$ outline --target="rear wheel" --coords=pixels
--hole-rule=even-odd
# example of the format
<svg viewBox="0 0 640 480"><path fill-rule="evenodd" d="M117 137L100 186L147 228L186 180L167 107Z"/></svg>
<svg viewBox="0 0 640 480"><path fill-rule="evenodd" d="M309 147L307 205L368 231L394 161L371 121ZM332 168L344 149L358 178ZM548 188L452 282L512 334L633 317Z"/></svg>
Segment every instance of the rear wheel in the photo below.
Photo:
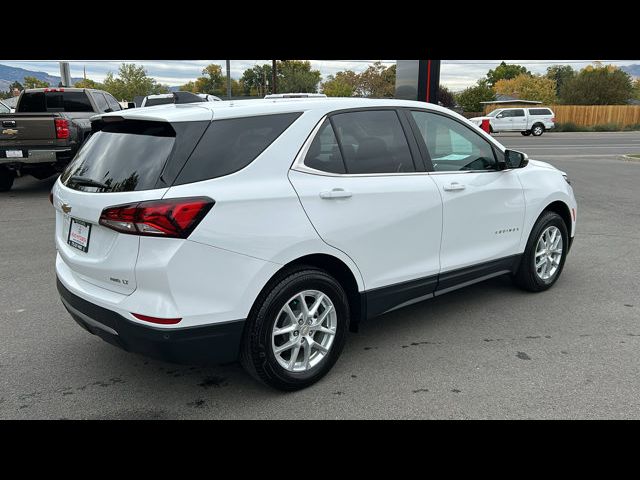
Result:
<svg viewBox="0 0 640 480"><path fill-rule="evenodd" d="M349 307L346 295L341 285L327 273L313 267L305 267L290 273L277 281L258 298L247 321L240 357L241 363L250 374L267 385L283 390L297 390L312 385L325 375L338 359L345 341L349 323Z"/></svg>
<svg viewBox="0 0 640 480"><path fill-rule="evenodd" d="M9 191L13 184L15 176L15 172L5 167L0 167L0 192Z"/></svg>
<svg viewBox="0 0 640 480"><path fill-rule="evenodd" d="M533 135L534 136L540 136L544 133L545 129L543 125L538 123L539 124L536 124L532 127L531 132Z"/></svg>
<svg viewBox="0 0 640 480"><path fill-rule="evenodd" d="M528 241L517 272L513 277L516 284L524 289L535 292L543 291L551 287L558 279L563 268L567 253L568 243L568 232L567 227L561 216L554 212L547 211L542 214L535 224Z"/></svg>
<svg viewBox="0 0 640 480"><path fill-rule="evenodd" d="M529 136L531 135L531 131L529 130L525 131L523 131L520 133L524 136Z"/></svg>

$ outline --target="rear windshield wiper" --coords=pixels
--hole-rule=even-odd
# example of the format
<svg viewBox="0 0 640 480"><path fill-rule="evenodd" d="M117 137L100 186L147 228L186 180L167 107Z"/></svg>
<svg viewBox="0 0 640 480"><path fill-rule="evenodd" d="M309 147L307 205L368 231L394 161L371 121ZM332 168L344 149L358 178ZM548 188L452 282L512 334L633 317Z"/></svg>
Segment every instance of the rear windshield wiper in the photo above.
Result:
<svg viewBox="0 0 640 480"><path fill-rule="evenodd" d="M104 189L112 189L109 185L100 182L87 177L77 176L70 176L69 181L79 185L96 187Z"/></svg>

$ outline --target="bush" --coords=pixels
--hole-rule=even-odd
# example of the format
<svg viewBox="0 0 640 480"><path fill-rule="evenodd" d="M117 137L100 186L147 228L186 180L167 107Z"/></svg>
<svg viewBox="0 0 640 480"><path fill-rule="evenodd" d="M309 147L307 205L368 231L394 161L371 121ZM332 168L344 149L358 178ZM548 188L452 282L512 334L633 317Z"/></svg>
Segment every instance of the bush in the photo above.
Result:
<svg viewBox="0 0 640 480"><path fill-rule="evenodd" d="M600 132L604 132L621 131L623 130L622 126L616 123L609 123L605 124L602 124L593 126L593 131Z"/></svg>
<svg viewBox="0 0 640 480"><path fill-rule="evenodd" d="M637 124L627 125L624 127L624 131L636 131L640 130L640 123Z"/></svg>
<svg viewBox="0 0 640 480"><path fill-rule="evenodd" d="M573 132L588 131L592 131L591 127L580 126L572 122L566 122L564 123L555 123L555 128L551 131L562 132Z"/></svg>

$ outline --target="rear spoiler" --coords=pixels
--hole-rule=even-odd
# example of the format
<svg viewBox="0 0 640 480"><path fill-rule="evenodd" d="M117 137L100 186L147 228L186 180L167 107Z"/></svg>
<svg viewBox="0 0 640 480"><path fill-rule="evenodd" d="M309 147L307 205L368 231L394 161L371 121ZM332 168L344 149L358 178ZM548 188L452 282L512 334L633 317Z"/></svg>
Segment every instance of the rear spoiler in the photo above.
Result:
<svg viewBox="0 0 640 480"><path fill-rule="evenodd" d="M191 103L198 102L206 102L207 100L193 93L184 91L178 91L174 92L173 91L174 101L175 104Z"/></svg>

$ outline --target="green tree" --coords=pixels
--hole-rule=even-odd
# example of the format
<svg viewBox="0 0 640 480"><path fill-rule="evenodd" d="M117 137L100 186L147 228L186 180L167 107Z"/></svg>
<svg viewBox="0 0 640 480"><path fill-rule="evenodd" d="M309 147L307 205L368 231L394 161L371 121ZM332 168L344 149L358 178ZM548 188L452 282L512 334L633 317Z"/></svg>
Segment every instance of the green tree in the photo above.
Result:
<svg viewBox="0 0 640 480"><path fill-rule="evenodd" d="M20 91L24 90L24 86L19 82L17 81L12 82L9 87L9 92L13 92L14 88L16 88Z"/></svg>
<svg viewBox="0 0 640 480"><path fill-rule="evenodd" d="M136 95L144 96L153 94L168 93L168 88L164 85L158 84L155 79L148 77L144 68L135 64L128 64L124 63L119 67L117 78L110 71L106 77L103 86L104 90L110 93L117 99L121 101L131 101Z"/></svg>
<svg viewBox="0 0 640 480"><path fill-rule="evenodd" d="M49 82L45 82L40 80L35 77L29 76L25 76L24 79L24 87L29 89L32 88L45 88L50 86Z"/></svg>
<svg viewBox="0 0 640 480"><path fill-rule="evenodd" d="M98 89L102 90L103 89L103 85L97 82L87 78L79 81L74 84L75 89L76 88L83 88Z"/></svg>
<svg viewBox="0 0 640 480"><path fill-rule="evenodd" d="M326 81L322 83L322 92L328 96L335 97L352 97L358 88L360 80L358 74L350 70L337 72L335 75L329 75Z"/></svg>
<svg viewBox="0 0 640 480"><path fill-rule="evenodd" d="M292 60L285 60L276 62L277 80L277 93L316 93L318 85L321 79L321 75L319 70L311 70L311 63L308 61Z"/></svg>
<svg viewBox="0 0 640 480"><path fill-rule="evenodd" d="M556 91L556 81L545 76L521 74L512 79L503 79L496 82L494 89L497 94L510 95L525 100L535 100L540 101L545 104L553 104L557 102Z"/></svg>
<svg viewBox="0 0 640 480"><path fill-rule="evenodd" d="M474 85L465 89L456 95L456 102L462 107L465 112L479 112L483 110L484 105L479 102L496 100L495 93L486 79L481 79Z"/></svg>
<svg viewBox="0 0 640 480"><path fill-rule="evenodd" d="M556 81L556 96L561 98L561 93L563 89L568 81L575 77L576 71L569 65L555 65L547 68L547 72L545 76L550 79Z"/></svg>
<svg viewBox="0 0 640 480"><path fill-rule="evenodd" d="M514 64L506 64L503 60L500 65L494 69L490 69L486 75L489 86L493 87L497 81L504 79L511 79L516 77L521 74L526 74L530 75L532 73L524 67L520 65Z"/></svg>
<svg viewBox="0 0 640 480"><path fill-rule="evenodd" d="M10 90L6 91L0 91L0 100L5 99L11 98L13 96Z"/></svg>
<svg viewBox="0 0 640 480"><path fill-rule="evenodd" d="M572 79L567 82L562 93L562 103L580 105L605 105L626 104L633 94L633 86L631 78L627 73L612 65L597 65L585 67Z"/></svg>
<svg viewBox="0 0 640 480"><path fill-rule="evenodd" d="M440 84L438 91L437 97L438 103L447 108L453 109L456 105L455 95L446 87Z"/></svg>
<svg viewBox="0 0 640 480"><path fill-rule="evenodd" d="M269 63L262 65L257 65L244 71L240 81L243 87L243 91L245 95L256 96L264 96L272 92L272 67Z"/></svg>
<svg viewBox="0 0 640 480"><path fill-rule="evenodd" d="M396 64L386 67L379 61L374 63L359 75L359 82L356 91L356 96L375 98L393 98L395 95Z"/></svg>

